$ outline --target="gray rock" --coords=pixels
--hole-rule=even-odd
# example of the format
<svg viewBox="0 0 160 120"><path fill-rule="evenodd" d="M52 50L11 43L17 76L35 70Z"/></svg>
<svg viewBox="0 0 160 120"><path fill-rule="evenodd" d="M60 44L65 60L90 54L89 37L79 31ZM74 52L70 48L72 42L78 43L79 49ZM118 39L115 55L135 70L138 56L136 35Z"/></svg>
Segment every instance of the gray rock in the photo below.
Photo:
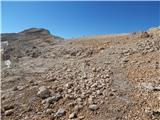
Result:
<svg viewBox="0 0 160 120"><path fill-rule="evenodd" d="M5 115L8 116L12 115L14 113L13 109L11 109L6 111L5 110Z"/></svg>
<svg viewBox="0 0 160 120"><path fill-rule="evenodd" d="M63 97L59 94L58 94L56 95L55 95L46 99L45 102L51 104L55 102L56 101L57 101Z"/></svg>
<svg viewBox="0 0 160 120"><path fill-rule="evenodd" d="M43 99L48 98L50 96L50 92L47 87L43 86L42 85L39 89L39 92L38 90L37 96L38 96Z"/></svg>
<svg viewBox="0 0 160 120"><path fill-rule="evenodd" d="M66 113L66 111L62 108L58 109L58 110L55 115L56 117L60 117L65 115Z"/></svg>

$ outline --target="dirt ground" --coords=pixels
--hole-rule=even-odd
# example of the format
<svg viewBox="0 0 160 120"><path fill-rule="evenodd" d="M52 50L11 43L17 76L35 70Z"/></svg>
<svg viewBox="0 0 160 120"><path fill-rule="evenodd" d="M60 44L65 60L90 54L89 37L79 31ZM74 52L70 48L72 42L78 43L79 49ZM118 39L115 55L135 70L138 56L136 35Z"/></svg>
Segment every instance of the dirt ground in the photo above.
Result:
<svg viewBox="0 0 160 120"><path fill-rule="evenodd" d="M140 32L127 34L111 35L104 35L78 38L70 40L66 40L57 36L51 35L48 30L44 29L32 28L19 33L3 34L1 40L1 104L1 119L4 120L159 120L160 118L160 38L160 28L152 28L145 32Z"/></svg>

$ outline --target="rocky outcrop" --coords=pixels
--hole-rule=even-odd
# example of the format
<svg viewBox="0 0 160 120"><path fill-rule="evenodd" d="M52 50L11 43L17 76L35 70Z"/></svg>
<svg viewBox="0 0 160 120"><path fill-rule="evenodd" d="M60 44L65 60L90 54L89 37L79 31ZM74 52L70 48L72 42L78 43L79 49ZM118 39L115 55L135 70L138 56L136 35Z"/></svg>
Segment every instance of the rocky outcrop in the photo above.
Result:
<svg viewBox="0 0 160 120"><path fill-rule="evenodd" d="M48 45L49 44L56 44L58 42L63 41L63 38L57 36L51 35L51 34L48 30L41 28L32 28L28 29L18 33L3 33L1 38L2 44L2 49L3 53L2 56L2 60L9 60L9 59L13 61L13 60L18 59L23 57L28 56L35 58L39 57L42 53L42 50L39 50L43 47ZM6 43L7 41L7 45L2 43Z"/></svg>
<svg viewBox="0 0 160 120"><path fill-rule="evenodd" d="M47 29L39 28L32 28L25 30L19 33L21 34L25 34L28 35L26 34L32 35L32 34L45 35L50 35L50 33Z"/></svg>

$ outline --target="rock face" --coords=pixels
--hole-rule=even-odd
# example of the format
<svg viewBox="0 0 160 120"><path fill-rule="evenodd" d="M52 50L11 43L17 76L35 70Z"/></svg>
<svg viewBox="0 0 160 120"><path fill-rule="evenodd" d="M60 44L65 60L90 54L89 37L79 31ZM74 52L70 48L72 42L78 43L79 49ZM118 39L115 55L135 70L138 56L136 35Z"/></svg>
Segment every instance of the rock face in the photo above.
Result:
<svg viewBox="0 0 160 120"><path fill-rule="evenodd" d="M76 120L107 120L105 119L114 120L156 120L160 119L159 115L160 111L159 103L160 99L159 93L160 89L160 80L159 76L160 66L160 28L152 28L145 32L138 32L130 34L110 35L87 37L69 40L64 40L59 37L52 35L48 30L41 28L31 28L18 33L14 33L2 34L2 46L1 50L2 56L1 66L2 88L2 101L1 114L3 120L55 120Z"/></svg>

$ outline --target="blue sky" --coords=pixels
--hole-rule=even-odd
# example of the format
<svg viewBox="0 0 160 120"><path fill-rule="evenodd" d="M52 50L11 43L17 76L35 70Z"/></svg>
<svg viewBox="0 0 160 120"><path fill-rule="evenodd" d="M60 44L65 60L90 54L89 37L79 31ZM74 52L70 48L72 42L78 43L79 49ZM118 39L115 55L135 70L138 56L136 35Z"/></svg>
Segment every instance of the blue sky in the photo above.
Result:
<svg viewBox="0 0 160 120"><path fill-rule="evenodd" d="M41 1L37 2L30 1L22 2L13 2L2 2L2 33L15 32L19 32L25 29L33 27L44 28L49 29L52 34L60 36L66 38L79 37L85 35L85 36L90 35L108 34L119 33L124 33L136 31L143 31L151 27L160 25L160 2L140 2L136 1L132 2L109 2L105 1L101 2L96 1L92 2L63 2L46 1L48 2Z"/></svg>

